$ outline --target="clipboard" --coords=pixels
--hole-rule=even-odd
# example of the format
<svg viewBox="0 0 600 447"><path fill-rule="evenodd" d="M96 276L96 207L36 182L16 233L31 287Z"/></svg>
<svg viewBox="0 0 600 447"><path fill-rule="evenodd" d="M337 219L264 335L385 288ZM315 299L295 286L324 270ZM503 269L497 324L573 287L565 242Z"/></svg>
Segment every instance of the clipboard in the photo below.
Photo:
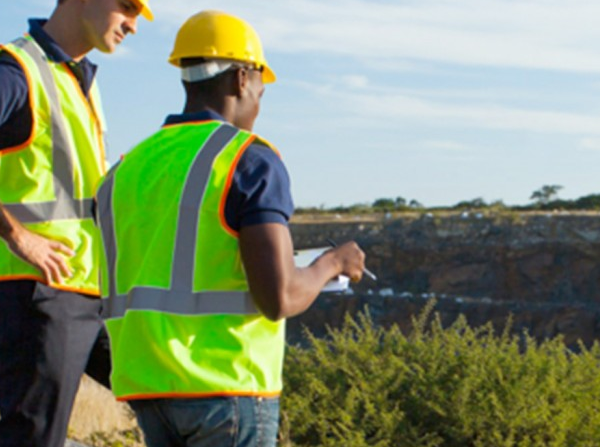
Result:
<svg viewBox="0 0 600 447"><path fill-rule="evenodd" d="M320 247L318 248L314 248L294 251L294 259L296 267L308 267L313 261L319 257L326 251L331 249L331 247ZM343 275L338 275L337 277L332 279L322 288L321 292L342 292L348 289L350 282L350 277Z"/></svg>

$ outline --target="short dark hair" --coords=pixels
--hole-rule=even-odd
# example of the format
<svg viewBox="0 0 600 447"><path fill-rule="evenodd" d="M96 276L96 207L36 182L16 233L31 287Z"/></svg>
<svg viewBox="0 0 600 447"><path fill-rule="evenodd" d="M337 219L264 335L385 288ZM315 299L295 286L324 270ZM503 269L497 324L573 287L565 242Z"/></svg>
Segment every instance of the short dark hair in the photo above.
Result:
<svg viewBox="0 0 600 447"><path fill-rule="evenodd" d="M180 64L182 68L201 64L206 62L208 60L205 58L198 57L196 58L183 58L180 60ZM58 0L61 1L63 0Z"/></svg>

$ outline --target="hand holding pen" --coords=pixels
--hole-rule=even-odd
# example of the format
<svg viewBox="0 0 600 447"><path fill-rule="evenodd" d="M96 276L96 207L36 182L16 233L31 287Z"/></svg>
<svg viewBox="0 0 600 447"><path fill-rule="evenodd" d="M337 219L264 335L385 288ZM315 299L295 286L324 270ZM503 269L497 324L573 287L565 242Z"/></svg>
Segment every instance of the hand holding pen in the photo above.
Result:
<svg viewBox="0 0 600 447"><path fill-rule="evenodd" d="M374 281L377 281L377 277L369 270L365 267L363 267L362 272ZM335 248L337 246L336 242L329 238L328 237L327 241L331 246ZM359 279L351 278L353 282L357 282L358 280Z"/></svg>

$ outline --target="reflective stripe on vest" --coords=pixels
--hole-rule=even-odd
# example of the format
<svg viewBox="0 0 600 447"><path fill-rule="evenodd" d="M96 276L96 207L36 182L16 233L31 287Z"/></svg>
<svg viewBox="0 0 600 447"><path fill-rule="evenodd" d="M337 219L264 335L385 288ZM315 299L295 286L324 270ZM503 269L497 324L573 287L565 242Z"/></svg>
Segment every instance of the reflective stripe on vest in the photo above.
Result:
<svg viewBox="0 0 600 447"><path fill-rule="evenodd" d="M115 168L110 171L98 192L100 224L106 253L106 259L109 276L109 297L105 300L104 311L104 318L119 318L124 316L127 310L151 310L188 315L219 314L233 314L248 315L259 314L249 292L227 291L193 292L193 266L195 262L195 251L200 208L214 160L239 131L230 125L222 125L217 128L199 151L188 173L181 200L171 276L171 289L163 289L137 286L125 295L118 295L116 289L115 271L117 256L117 246L114 232L112 203Z"/></svg>
<svg viewBox="0 0 600 447"><path fill-rule="evenodd" d="M51 111L50 116L52 132L52 144L53 170L55 197L54 201L27 203L4 203L3 207L7 210L22 223L34 223L66 219L79 219L92 218L92 199L75 199L74 195L72 150L61 115L59 96L53 76L46 61L46 57L30 39L20 38L12 42L13 45L23 50L32 58L39 70L44 87L49 99Z"/></svg>

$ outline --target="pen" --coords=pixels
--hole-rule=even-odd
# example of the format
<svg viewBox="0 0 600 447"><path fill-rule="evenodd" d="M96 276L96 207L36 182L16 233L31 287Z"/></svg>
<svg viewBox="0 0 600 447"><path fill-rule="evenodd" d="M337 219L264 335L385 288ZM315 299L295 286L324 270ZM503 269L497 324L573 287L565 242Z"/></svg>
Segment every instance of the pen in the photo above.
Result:
<svg viewBox="0 0 600 447"><path fill-rule="evenodd" d="M363 269L363 273L373 280L373 281L377 281L377 278L375 274L374 274L369 270L365 267ZM329 238L327 238L327 242L333 247L337 247L337 246L336 242Z"/></svg>

